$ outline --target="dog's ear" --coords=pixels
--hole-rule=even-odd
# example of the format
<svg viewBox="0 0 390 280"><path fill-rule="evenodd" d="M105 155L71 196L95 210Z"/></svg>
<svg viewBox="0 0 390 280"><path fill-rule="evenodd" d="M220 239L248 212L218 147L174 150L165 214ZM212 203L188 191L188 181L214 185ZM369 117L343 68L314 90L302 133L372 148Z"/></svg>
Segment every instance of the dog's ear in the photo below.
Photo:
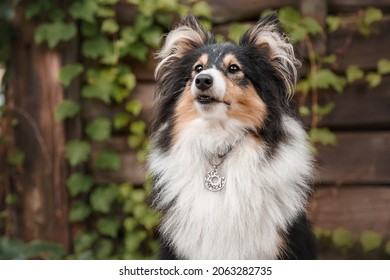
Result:
<svg viewBox="0 0 390 280"><path fill-rule="evenodd" d="M161 60L156 69L155 74L156 78L159 78L159 73L161 69L164 65L168 65L175 60L183 56L190 51L200 47L207 44L215 43L215 39L209 31L205 31L197 20L194 16L190 15L182 19L176 27L176 28L169 33L166 38L164 44L162 48L157 54L157 58Z"/></svg>
<svg viewBox="0 0 390 280"><path fill-rule="evenodd" d="M297 79L297 72L296 68L302 64L295 58L293 46L283 32L279 21L277 17L276 13L271 13L263 18L254 26L245 32L240 39L240 46L250 45L254 45L266 52L271 62L280 74L284 81L289 96L292 96Z"/></svg>

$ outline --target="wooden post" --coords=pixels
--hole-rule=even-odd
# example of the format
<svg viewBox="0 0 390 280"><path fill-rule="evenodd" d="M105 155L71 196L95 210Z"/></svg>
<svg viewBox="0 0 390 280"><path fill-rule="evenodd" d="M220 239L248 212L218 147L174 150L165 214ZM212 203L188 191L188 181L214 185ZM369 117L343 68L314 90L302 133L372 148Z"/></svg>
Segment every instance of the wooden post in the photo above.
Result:
<svg viewBox="0 0 390 280"><path fill-rule="evenodd" d="M20 202L15 217L15 235L27 241L32 240L47 240L62 244L67 249L69 248L70 238L67 214L68 214L68 200L65 182L65 167L64 152L65 138L63 125L54 121L54 110L56 106L63 98L64 92L59 82L58 75L61 65L61 53L55 50L51 50L43 46L38 46L33 43L33 26L31 22L26 20L19 5L16 13L15 26L20 33L18 38L14 44L10 66L10 72L11 76L7 100L7 106L11 117L17 121L17 125L13 128L12 135L15 147L25 153L25 160L21 169L17 174L13 173L9 179L10 185L20 198Z"/></svg>

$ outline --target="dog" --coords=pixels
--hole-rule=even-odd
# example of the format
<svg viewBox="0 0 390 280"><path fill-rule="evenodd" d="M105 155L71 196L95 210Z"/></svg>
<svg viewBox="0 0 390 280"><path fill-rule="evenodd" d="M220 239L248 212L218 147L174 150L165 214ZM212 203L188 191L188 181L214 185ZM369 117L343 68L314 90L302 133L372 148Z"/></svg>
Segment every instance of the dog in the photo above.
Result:
<svg viewBox="0 0 390 280"><path fill-rule="evenodd" d="M155 71L156 83L154 118L151 128L151 146L147 164L153 183L152 206L163 214L158 233L161 244L161 259L316 259L315 241L306 213L308 197L312 191L313 160L306 132L291 106L291 99L297 79L297 68L299 61L295 58L293 47L283 33L276 15L272 14L265 17L241 36L239 44L227 43L217 43L211 32L204 30L194 16L187 16L167 35L163 46L157 55L159 61Z"/></svg>

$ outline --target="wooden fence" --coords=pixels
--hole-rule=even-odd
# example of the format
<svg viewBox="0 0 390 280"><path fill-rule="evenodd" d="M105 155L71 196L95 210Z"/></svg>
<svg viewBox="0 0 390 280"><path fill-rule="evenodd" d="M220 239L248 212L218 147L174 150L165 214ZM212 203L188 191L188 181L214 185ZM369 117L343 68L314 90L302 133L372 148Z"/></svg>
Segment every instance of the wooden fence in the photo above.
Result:
<svg viewBox="0 0 390 280"><path fill-rule="evenodd" d="M74 64L80 48L77 39L63 45L58 54L31 43L33 39L33 27L17 13L16 23L23 31L15 45L11 69L21 74L10 82L11 106L16 103L23 111L19 111L20 125L15 134L18 148L30 153L24 168L31 176L15 176L15 189L24 191L17 221L22 232L14 233L28 240L37 238L53 240L70 247L69 229L65 229L67 222L68 201L65 185L67 170L63 153L65 139L82 138L83 124L88 123L98 116L113 118L117 109L94 100L84 101L83 115L66 122L65 128L59 123L54 123L50 114L43 114L40 108L44 106L52 111L62 98L80 99L80 81L75 81L66 91L57 84L45 84L45 78L59 71L61 64ZM317 189L312 199L310 213L314 224L320 228L333 229L340 227L356 232L372 230L390 237L390 77L386 75L378 87L370 89L362 82L348 87L343 94L329 93L336 106L332 113L321 121L321 125L328 127L336 133L338 143L336 147L329 146L319 147ZM355 64L367 71L374 70L379 58L390 58L390 0L371 1L365 0L300 0L239 0L209 0L214 16L214 29L225 32L228 24L236 21L248 23L256 21L263 9L275 9L287 5L300 9L304 14L314 17L324 26L326 16L330 14L347 18L363 8L370 6L382 9L385 18L374 26L374 33L369 38L346 30L341 30L328 34L317 42L317 46L322 53L338 53L338 61L335 71L344 71L348 65ZM96 183L116 182L120 183L128 181L141 185L145 178L145 167L137 163L135 153L127 146L126 135L116 134L112 141L92 144L92 162L100 150L108 147L120 153L122 166L120 171L92 171ZM133 61L128 61L137 76L138 84L131 96L143 102L142 118L149 121L155 86L153 75L155 61L144 64ZM125 1L120 1L116 12L118 21L123 25L130 24L137 11ZM23 133L34 128L28 122L31 117L47 133L43 135L48 151L43 151L40 142ZM46 193L52 194L53 200L37 201ZM53 97L53 90L57 93L57 99ZM44 159L48 153L52 158ZM88 168L94 170L92 163ZM58 185L64 186L55 190Z"/></svg>

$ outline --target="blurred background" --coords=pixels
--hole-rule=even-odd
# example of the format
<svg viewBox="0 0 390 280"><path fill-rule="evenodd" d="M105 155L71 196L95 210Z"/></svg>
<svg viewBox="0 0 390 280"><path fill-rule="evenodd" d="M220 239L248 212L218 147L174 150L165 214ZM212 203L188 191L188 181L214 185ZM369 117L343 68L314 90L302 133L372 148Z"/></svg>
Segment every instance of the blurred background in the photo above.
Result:
<svg viewBox="0 0 390 280"><path fill-rule="evenodd" d="M197 15L204 27L216 33L219 41L237 41L240 35L263 15L275 9L284 28L294 43L299 58L303 61L295 101L307 128L317 160L316 190L310 202L309 212L320 247L320 259L390 259L390 9L390 1L345 0L275 0L269 1L235 0L143 0L0 0L0 259L153 259L157 257L158 243L155 239L155 231L160 215L149 209L146 202L149 189L144 163L148 144L147 135L155 87L153 73L156 63L152 56L161 45L163 37L180 17L190 13Z"/></svg>

